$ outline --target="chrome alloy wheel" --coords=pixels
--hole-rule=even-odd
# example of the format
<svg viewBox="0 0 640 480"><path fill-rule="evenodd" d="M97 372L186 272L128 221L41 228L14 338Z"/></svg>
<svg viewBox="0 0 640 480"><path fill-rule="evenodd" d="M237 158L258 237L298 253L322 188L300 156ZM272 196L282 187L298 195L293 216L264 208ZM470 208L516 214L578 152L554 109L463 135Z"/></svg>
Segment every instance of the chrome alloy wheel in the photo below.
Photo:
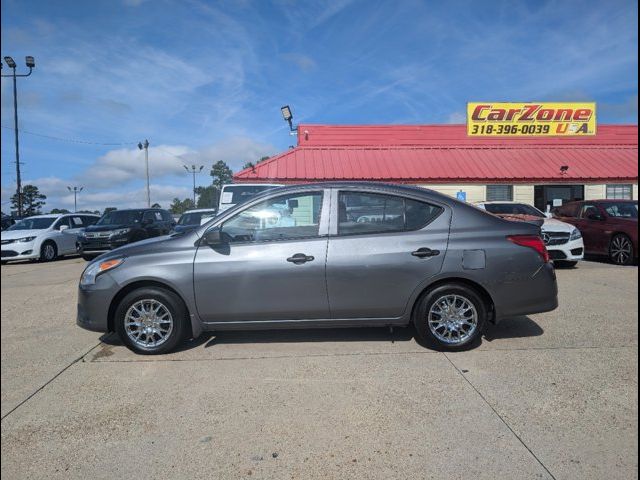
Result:
<svg viewBox="0 0 640 480"><path fill-rule="evenodd" d="M633 248L630 240L626 237L622 235L618 235L612 240L611 247L611 255L612 259L615 263L623 265L628 263L633 251Z"/></svg>
<svg viewBox="0 0 640 480"><path fill-rule="evenodd" d="M438 298L432 305L429 311L427 320L430 331L437 339L446 344L455 345L463 343L473 335L478 325L478 314L475 307L471 301L464 297L459 295L449 294Z"/></svg>
<svg viewBox="0 0 640 480"><path fill-rule="evenodd" d="M124 325L126 333L131 340L137 345L145 348L152 347L156 347L164 343L169 337L173 329L173 318L168 308L156 299L144 299L136 302L130 306L125 315Z"/></svg>
<svg viewBox="0 0 640 480"><path fill-rule="evenodd" d="M54 246L50 243L46 243L43 248L42 253L43 256L46 261L50 261L54 259L56 255L56 251Z"/></svg>

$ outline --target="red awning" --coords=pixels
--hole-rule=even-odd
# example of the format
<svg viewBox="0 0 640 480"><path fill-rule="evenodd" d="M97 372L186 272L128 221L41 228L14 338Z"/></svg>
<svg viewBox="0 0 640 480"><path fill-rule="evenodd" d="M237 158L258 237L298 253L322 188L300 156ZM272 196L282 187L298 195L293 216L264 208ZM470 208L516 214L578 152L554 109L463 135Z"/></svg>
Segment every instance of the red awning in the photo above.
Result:
<svg viewBox="0 0 640 480"><path fill-rule="evenodd" d="M334 180L446 183L457 182L554 182L621 182L638 181L638 126L599 126L597 135L592 137L486 138L467 137L465 125L419 126L325 126L303 125L298 128L298 146L235 175L234 180L241 182L258 182L263 181L289 183ZM560 166L568 166L566 173L561 173Z"/></svg>

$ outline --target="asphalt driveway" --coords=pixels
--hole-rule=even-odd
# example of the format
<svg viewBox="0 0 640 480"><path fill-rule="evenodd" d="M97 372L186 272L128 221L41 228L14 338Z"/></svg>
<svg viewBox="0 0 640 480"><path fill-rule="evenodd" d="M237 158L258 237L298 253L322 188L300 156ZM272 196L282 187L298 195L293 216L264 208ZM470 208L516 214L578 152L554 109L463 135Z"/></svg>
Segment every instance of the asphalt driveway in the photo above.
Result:
<svg viewBox="0 0 640 480"><path fill-rule="evenodd" d="M204 336L172 354L160 357L136 357L114 338L84 331L75 326L76 284L85 262L75 258L47 264L6 265L1 268L2 477L10 478L358 478L482 478L637 479L637 439L638 269L585 261L577 269L559 270L560 308L554 312L511 320L489 329L479 349L463 353L447 354L426 350L414 341L412 329L361 329L226 333Z"/></svg>

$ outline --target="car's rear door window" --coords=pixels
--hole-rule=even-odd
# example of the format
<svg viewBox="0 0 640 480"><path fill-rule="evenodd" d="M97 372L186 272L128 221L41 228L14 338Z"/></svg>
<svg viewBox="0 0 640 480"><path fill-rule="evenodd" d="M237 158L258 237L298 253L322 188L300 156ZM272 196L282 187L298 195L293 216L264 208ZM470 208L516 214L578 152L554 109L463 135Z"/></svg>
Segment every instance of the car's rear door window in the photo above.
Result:
<svg viewBox="0 0 640 480"><path fill-rule="evenodd" d="M294 194L284 195L266 200L238 213L222 225L222 233L226 240L231 243L284 240L311 238L318 236L323 192L305 192Z"/></svg>
<svg viewBox="0 0 640 480"><path fill-rule="evenodd" d="M424 202L397 196L365 192L355 192L345 191L338 194L338 235L347 235L398 232L421 229L429 223L442 211L441 207Z"/></svg>

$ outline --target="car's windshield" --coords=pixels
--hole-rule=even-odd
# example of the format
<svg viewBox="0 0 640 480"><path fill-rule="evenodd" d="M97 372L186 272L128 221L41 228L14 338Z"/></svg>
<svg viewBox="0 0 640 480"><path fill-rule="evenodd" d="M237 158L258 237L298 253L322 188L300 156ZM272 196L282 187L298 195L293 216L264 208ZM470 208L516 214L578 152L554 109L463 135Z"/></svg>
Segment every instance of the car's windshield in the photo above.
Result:
<svg viewBox="0 0 640 480"><path fill-rule="evenodd" d="M46 229L50 227L57 218L55 217L41 217L39 218L36 217L32 218L27 218L18 222L6 230L32 230Z"/></svg>
<svg viewBox="0 0 640 480"><path fill-rule="evenodd" d="M492 214L501 215L527 215L545 218L545 215L539 210L527 204L511 203L491 203L489 204L484 204L485 209Z"/></svg>
<svg viewBox="0 0 640 480"><path fill-rule="evenodd" d="M606 203L603 205L608 215L612 217L627 218L638 218L638 202L613 202L611 203Z"/></svg>
<svg viewBox="0 0 640 480"><path fill-rule="evenodd" d="M105 214L102 217L95 225L129 225L140 222L143 212L142 210L125 210L119 211L115 210L117 211L112 211Z"/></svg>
<svg viewBox="0 0 640 480"><path fill-rule="evenodd" d="M208 219L214 216L216 214L212 211L207 211L203 212L196 212L186 213L181 216L177 223L179 225L200 225L203 219Z"/></svg>
<svg viewBox="0 0 640 480"><path fill-rule="evenodd" d="M244 203L252 197L267 190L278 187L271 185L256 185L252 186L240 185L234 185L230 186L224 186L221 198L221 204L237 204Z"/></svg>

